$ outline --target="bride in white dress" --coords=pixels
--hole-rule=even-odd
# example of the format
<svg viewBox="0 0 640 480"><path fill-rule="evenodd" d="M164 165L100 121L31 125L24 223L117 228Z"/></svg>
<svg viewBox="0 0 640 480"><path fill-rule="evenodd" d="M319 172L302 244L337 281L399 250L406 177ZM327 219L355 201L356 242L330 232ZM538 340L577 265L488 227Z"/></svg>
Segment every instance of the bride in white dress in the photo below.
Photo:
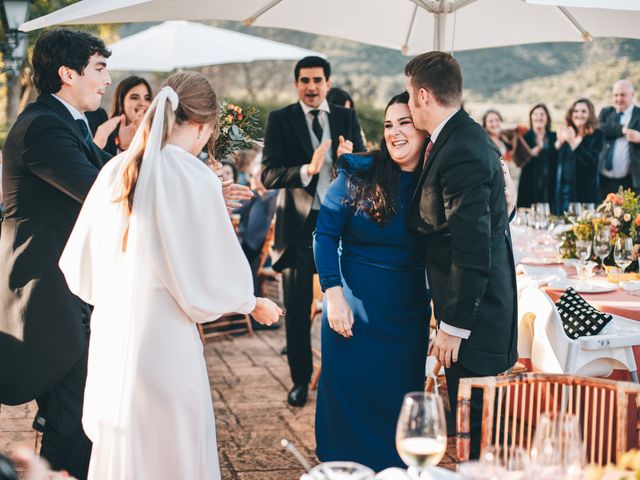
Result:
<svg viewBox="0 0 640 480"><path fill-rule="evenodd" d="M218 104L214 89L205 77L192 71L172 75L149 109L129 149L106 164L89 193L59 264L72 291L94 307L83 415L84 431L94 443L88 478L95 480L216 480L220 479L213 410L206 364L196 323L212 321L228 312L251 313L258 322L272 325L282 312L272 301L254 297L251 272L232 227L223 198L221 180L195 156L217 132Z"/></svg>

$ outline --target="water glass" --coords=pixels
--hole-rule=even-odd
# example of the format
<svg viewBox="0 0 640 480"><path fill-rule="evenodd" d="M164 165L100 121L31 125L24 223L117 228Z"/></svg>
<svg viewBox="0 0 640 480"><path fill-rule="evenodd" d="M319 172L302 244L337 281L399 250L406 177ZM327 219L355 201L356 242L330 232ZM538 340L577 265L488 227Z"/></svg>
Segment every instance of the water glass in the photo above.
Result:
<svg viewBox="0 0 640 480"><path fill-rule="evenodd" d="M609 254L611 250L611 233L609 228L604 227L596 231L593 242L593 249L596 256L600 258L600 259L604 268L604 260Z"/></svg>
<svg viewBox="0 0 640 480"><path fill-rule="evenodd" d="M587 261L591 255L591 246L592 244L590 240L576 240L576 253L579 259L583 262Z"/></svg>
<svg viewBox="0 0 640 480"><path fill-rule="evenodd" d="M572 202L568 204L568 208L566 214L571 217L578 217L581 215L582 211L582 207L581 203L573 202Z"/></svg>
<svg viewBox="0 0 640 480"><path fill-rule="evenodd" d="M620 267L623 273L630 264L631 264L633 255L633 242L631 238L627 237L618 237L615 242L614 249L614 260L616 264Z"/></svg>
<svg viewBox="0 0 640 480"><path fill-rule="evenodd" d="M396 432L396 448L402 460L409 467L408 473L411 478L416 479L430 466L437 465L445 454L447 442L447 429L442 399L438 393L412 392L405 395L398 420Z"/></svg>
<svg viewBox="0 0 640 480"><path fill-rule="evenodd" d="M592 261L577 263L575 267L577 276L579 280L584 282L588 280L592 277L593 273L593 269L596 265L596 263Z"/></svg>
<svg viewBox="0 0 640 480"><path fill-rule="evenodd" d="M583 469L586 463L586 459L580 426L579 419L576 415L565 413L546 413L541 415L537 425L531 452L531 462L527 473L532 477L540 480L553 479L581 479Z"/></svg>
<svg viewBox="0 0 640 480"><path fill-rule="evenodd" d="M529 466L529 456L525 449L516 446L498 445L491 445L483 450L481 454L480 461L485 467L487 472L493 472L493 478L500 480L519 480L524 479Z"/></svg>

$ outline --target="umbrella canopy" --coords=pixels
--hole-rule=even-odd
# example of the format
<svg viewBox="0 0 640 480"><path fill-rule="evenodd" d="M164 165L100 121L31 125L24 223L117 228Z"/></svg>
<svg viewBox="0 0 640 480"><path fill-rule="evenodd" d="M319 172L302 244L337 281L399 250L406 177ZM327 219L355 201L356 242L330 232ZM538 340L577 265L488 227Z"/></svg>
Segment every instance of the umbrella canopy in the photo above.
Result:
<svg viewBox="0 0 640 480"><path fill-rule="evenodd" d="M310 0L85 0L24 24L22 28L26 31L57 24L110 23L184 19L191 20L218 19L243 21L247 24L293 29L323 35L334 36L400 50L410 55L436 49L455 51L540 42L588 40L593 37L615 37L640 38L640 12L634 0L555 0L561 4L567 3L573 6L555 6L544 0L409 0L324 0L320 3ZM625 9L601 8L608 5ZM577 7L578 3L589 7Z"/></svg>
<svg viewBox="0 0 640 480"><path fill-rule="evenodd" d="M142 71L171 71L175 69L209 65L252 62L258 60L296 60L311 55L324 56L321 54L295 46L245 34L213 27L194 22L180 21L168 21L108 45L112 52L109 62L109 70Z"/></svg>

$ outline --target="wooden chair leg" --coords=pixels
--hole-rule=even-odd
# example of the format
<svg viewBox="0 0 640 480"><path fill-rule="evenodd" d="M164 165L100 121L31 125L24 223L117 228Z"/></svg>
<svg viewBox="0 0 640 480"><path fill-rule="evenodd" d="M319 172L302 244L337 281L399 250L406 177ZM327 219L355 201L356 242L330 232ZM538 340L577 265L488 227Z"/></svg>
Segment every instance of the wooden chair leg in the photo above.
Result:
<svg viewBox="0 0 640 480"><path fill-rule="evenodd" d="M319 379L321 372L321 370L322 366L320 362L316 371L313 375L310 386L312 390L317 390Z"/></svg>
<svg viewBox="0 0 640 480"><path fill-rule="evenodd" d="M197 326L198 332L203 345L206 345L206 341L204 336L204 332L202 324L198 323Z"/></svg>
<svg viewBox="0 0 640 480"><path fill-rule="evenodd" d="M254 335L254 331L253 329L251 316L249 314L245 314L245 320L247 327L247 328L249 335L253 337Z"/></svg>

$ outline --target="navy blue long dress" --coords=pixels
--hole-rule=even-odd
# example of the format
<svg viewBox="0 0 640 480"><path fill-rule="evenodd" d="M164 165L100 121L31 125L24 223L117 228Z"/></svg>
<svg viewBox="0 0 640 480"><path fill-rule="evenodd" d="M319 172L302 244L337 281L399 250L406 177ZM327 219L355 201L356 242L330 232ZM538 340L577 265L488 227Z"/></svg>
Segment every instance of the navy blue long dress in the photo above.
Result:
<svg viewBox="0 0 640 480"><path fill-rule="evenodd" d="M397 191L396 214L383 228L361 212L356 213L345 204L349 178L370 167L375 159L371 156L344 155L340 160L337 177L328 189L318 217L314 241L315 261L323 290L340 284L354 315L353 338L346 339L332 330L327 321L325 304L321 333L322 370L319 382L316 411L316 428L317 456L322 461L352 460L368 466L376 471L393 466L404 466L395 449L395 428L403 397L408 391L423 391L430 319L430 295L426 285L423 255L419 239L407 229L407 214L417 175L411 172L400 172Z"/></svg>

